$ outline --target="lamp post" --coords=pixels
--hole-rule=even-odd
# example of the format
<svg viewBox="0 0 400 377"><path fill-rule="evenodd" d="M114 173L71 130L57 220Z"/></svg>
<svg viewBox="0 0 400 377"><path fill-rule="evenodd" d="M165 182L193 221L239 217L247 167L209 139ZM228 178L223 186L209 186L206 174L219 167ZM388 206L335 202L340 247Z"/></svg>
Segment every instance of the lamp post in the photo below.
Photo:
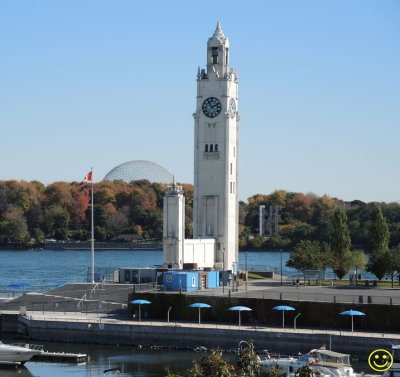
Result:
<svg viewBox="0 0 400 377"><path fill-rule="evenodd" d="M281 281L281 286L283 286L283 268L282 253L282 248L280 251L280 271L281 269L280 273Z"/></svg>
<svg viewBox="0 0 400 377"><path fill-rule="evenodd" d="M223 274L222 273L223 280L223 293L224 295L225 279L225 248L223 248L223 272L222 270Z"/></svg>
<svg viewBox="0 0 400 377"><path fill-rule="evenodd" d="M173 307L169 307L167 314L167 319L169 325L170 322L170 312L172 308Z"/></svg>
<svg viewBox="0 0 400 377"><path fill-rule="evenodd" d="M300 312L294 319L294 330L296 330L296 323L297 319L301 314Z"/></svg>
<svg viewBox="0 0 400 377"><path fill-rule="evenodd" d="M247 261L248 253L246 249L245 256L245 262L246 278L246 284L245 286L247 292L248 275L248 266Z"/></svg>

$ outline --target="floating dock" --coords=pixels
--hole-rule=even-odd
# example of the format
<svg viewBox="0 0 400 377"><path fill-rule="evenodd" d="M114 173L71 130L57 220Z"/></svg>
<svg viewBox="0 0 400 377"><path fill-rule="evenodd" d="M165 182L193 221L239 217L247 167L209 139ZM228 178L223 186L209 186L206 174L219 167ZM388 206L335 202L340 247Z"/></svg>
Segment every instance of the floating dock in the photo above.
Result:
<svg viewBox="0 0 400 377"><path fill-rule="evenodd" d="M20 366L21 364L21 362L4 361L0 361L0 367L12 367L10 368L14 367L16 368Z"/></svg>
<svg viewBox="0 0 400 377"><path fill-rule="evenodd" d="M46 351L42 353L34 356L31 360L34 361L40 361L70 363L85 363L87 360L87 354L82 354L58 352L52 352Z"/></svg>

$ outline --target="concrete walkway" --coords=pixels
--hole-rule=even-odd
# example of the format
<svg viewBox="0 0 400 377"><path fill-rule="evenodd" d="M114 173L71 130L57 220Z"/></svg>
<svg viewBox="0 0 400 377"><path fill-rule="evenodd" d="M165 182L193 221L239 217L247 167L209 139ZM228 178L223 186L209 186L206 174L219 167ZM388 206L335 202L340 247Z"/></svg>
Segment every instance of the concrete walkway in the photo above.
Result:
<svg viewBox="0 0 400 377"><path fill-rule="evenodd" d="M366 288L362 287L340 286L301 286L297 287L292 285L292 281L284 280L281 286L279 277L274 279L264 279L249 281L249 283L234 289L231 286L221 287L214 289L184 293L188 295L215 296L228 296L264 299L272 299L294 301L326 302L349 303L367 303L393 305L400 305L400 289L370 287Z"/></svg>

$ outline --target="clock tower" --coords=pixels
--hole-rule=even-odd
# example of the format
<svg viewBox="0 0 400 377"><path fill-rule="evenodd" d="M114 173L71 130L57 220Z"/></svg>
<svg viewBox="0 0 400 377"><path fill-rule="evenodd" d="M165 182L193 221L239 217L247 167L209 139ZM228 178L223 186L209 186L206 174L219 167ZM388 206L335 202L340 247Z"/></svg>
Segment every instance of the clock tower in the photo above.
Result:
<svg viewBox="0 0 400 377"><path fill-rule="evenodd" d="M239 128L238 97L238 81L236 71L229 67L229 42L218 23L214 33L207 43L207 64L206 69L198 69L197 80L197 103L194 118L194 204L193 223L195 239L215 239L214 267L218 269L232 270L234 263L238 263L238 199L237 195L238 185L238 134Z"/></svg>

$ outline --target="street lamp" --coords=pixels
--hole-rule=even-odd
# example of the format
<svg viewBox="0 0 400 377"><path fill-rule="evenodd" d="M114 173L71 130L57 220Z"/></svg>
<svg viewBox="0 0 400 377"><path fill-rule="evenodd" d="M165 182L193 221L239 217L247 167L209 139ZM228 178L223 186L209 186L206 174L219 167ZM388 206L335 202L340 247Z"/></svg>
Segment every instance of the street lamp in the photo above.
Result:
<svg viewBox="0 0 400 377"><path fill-rule="evenodd" d="M167 314L167 319L169 325L170 322L170 311L172 308L173 307L169 307Z"/></svg>
<svg viewBox="0 0 400 377"><path fill-rule="evenodd" d="M247 251L246 249L245 256L245 263L246 279L246 284L245 286L247 292L248 275L248 269L247 258L248 256Z"/></svg>
<svg viewBox="0 0 400 377"><path fill-rule="evenodd" d="M222 276L223 280L223 293L224 295L225 279L225 248L223 248L223 268L222 272L223 272Z"/></svg>

